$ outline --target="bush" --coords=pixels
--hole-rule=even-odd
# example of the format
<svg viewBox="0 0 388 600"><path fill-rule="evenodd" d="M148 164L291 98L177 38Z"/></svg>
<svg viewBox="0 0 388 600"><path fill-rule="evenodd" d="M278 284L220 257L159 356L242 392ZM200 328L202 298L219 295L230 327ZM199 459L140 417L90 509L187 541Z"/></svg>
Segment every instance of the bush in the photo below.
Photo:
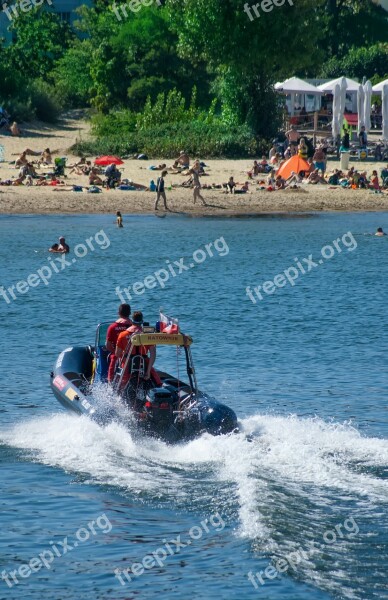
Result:
<svg viewBox="0 0 388 600"><path fill-rule="evenodd" d="M336 78L345 75L348 77L355 78L361 81L365 75L369 79L376 75L383 80L388 73L388 43L380 43L366 48L351 48L347 55L341 58L334 57L327 61L321 73L322 77Z"/></svg>
<svg viewBox="0 0 388 600"><path fill-rule="evenodd" d="M36 118L45 122L54 123L58 118L61 108L60 104L55 91L49 84L41 80L36 80L31 84L30 91L31 104L34 110Z"/></svg>
<svg viewBox="0 0 388 600"><path fill-rule="evenodd" d="M55 122L58 117L61 107L57 100L55 90L48 84L40 80L36 80L20 90L12 99L2 98L0 93L0 105L4 106L10 114L12 119L19 122L32 120L36 118L40 120L52 123Z"/></svg>
<svg viewBox="0 0 388 600"><path fill-rule="evenodd" d="M151 158L174 158L183 149L193 156L200 156L204 158L227 158L258 156L266 152L268 148L268 142L262 139L255 138L251 130L245 125L232 127L217 123L210 124L196 121L191 123L180 123L160 125L149 129L129 132L125 135L112 135L102 136L95 140L78 142L71 150L80 155L91 155L114 154L124 156L129 154L144 153Z"/></svg>

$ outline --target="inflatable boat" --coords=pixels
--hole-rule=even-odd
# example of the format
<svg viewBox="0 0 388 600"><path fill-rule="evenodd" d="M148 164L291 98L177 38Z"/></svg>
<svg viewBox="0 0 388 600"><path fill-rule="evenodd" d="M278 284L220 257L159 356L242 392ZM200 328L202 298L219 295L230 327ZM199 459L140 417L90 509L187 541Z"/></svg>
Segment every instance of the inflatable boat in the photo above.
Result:
<svg viewBox="0 0 388 600"><path fill-rule="evenodd" d="M126 353L126 363L117 368L115 378L112 384L107 384L107 378L109 355L105 345L107 328L111 323L100 323L97 328L95 346L70 346L60 353L51 372L51 388L58 401L68 410L81 415L85 415L103 425L113 421L123 424L133 432L159 438L168 443L175 443L192 439L206 432L214 436L232 433L238 430L237 417L233 410L198 390L194 366L191 352L192 338L182 333L161 333L152 327L143 327L142 331L131 336ZM179 376L173 376L163 371L156 370L158 377L158 385L151 379L145 380L145 359L135 350L149 346L175 348L184 364L187 381L180 381ZM129 369L131 374L127 382L125 374Z"/></svg>

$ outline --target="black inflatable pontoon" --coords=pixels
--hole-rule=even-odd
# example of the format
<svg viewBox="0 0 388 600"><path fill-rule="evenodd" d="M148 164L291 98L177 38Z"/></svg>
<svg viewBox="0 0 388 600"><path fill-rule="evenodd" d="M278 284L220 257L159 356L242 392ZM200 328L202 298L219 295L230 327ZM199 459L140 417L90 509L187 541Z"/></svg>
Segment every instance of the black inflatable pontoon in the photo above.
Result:
<svg viewBox="0 0 388 600"><path fill-rule="evenodd" d="M184 351L188 384L164 372L157 371L162 383L156 387L151 381L142 379L144 372L144 364L133 366L131 371L136 370L136 377L132 377L127 384L123 384L126 365L118 369L112 387L106 383L108 364L108 353L105 346L106 331L109 323L100 323L97 328L95 346L82 346L68 347L60 353L51 373L51 386L55 396L65 408L80 415L86 415L102 424L117 421L135 431L160 438L170 443L192 439L206 432L215 435L227 434L238 430L237 417L233 410L198 391L190 347L192 343L192 337L180 333L168 334L155 332L154 328L145 327L143 332L132 335L125 354L131 358L133 348L141 346L176 346ZM109 391L105 396L101 393L101 389Z"/></svg>

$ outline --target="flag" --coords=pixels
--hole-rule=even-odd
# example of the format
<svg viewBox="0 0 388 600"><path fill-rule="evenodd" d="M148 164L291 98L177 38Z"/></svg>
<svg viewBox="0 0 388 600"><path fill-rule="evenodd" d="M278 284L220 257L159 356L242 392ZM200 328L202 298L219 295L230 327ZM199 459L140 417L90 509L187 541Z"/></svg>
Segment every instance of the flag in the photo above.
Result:
<svg viewBox="0 0 388 600"><path fill-rule="evenodd" d="M170 317L161 312L160 311L159 330L160 332L173 334L179 333L179 323L178 319Z"/></svg>

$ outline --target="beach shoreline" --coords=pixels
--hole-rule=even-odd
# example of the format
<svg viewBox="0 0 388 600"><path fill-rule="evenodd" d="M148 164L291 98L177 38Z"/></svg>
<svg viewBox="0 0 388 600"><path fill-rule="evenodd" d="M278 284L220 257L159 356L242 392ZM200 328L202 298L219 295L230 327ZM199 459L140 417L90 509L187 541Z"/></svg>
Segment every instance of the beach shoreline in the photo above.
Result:
<svg viewBox="0 0 388 600"><path fill-rule="evenodd" d="M172 214L179 214L195 217L213 216L240 217L281 214L333 212L374 212L388 211L388 192L379 194L369 190L356 190L320 185L303 185L299 188L271 192L259 187L267 187L253 181L247 194L225 194L222 189L204 189L202 193L208 206L193 205L193 189L178 187L188 177L169 173L166 177L167 202ZM125 215L154 214L155 193L146 191L104 190L98 194L62 190L48 186L0 186L0 214L115 214L118 209ZM68 156L68 165L79 159L68 151L78 138L89 134L89 123L70 116L62 119L58 125L52 126L41 123L26 124L23 137L0 136L0 143L4 148L6 162L0 163L0 179L9 179L17 176L18 170L9 164L25 147L41 152L47 147L55 151L55 156ZM201 178L201 183L219 185L227 182L231 174L237 182L242 183L248 179L247 174L253 163L250 159L229 159L205 160L207 176ZM139 160L127 159L121 167L124 177L141 184L148 186L151 180L156 180L161 171L149 170L150 166L165 162L168 166L172 161L161 159ZM385 163L351 161L356 169L371 173L373 169L381 170ZM65 179L66 185L88 186L88 177L73 174ZM339 161L328 160L328 171L339 167ZM165 214L161 208L157 214ZM96 157L87 157L93 161ZM266 181L266 174L261 178Z"/></svg>

